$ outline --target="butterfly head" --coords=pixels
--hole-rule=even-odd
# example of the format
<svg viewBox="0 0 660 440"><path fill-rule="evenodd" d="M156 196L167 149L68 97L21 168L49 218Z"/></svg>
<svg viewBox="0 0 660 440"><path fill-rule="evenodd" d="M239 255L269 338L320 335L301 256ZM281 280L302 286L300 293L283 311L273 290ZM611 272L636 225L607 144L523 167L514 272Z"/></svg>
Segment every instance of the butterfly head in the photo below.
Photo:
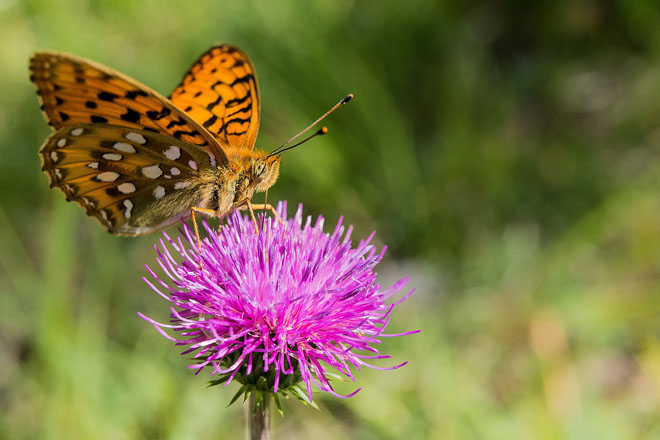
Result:
<svg viewBox="0 0 660 440"><path fill-rule="evenodd" d="M281 156L266 156L265 154L261 157L256 157L250 161L250 165L251 181L255 192L261 192L266 190L272 186L276 181L279 175Z"/></svg>

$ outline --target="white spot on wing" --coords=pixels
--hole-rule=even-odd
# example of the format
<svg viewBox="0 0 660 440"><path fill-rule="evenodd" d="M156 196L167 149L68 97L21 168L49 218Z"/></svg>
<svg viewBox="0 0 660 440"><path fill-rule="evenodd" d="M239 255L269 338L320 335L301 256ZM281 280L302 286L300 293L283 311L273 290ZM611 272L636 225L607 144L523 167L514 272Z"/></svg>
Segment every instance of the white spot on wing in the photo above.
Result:
<svg viewBox="0 0 660 440"><path fill-rule="evenodd" d="M71 135L75 136L79 136L83 133L83 129L81 128L76 128L72 130L71 131Z"/></svg>
<svg viewBox="0 0 660 440"><path fill-rule="evenodd" d="M66 144L67 139L66 138L62 138L57 141L57 146L60 147L64 147Z"/></svg>
<svg viewBox="0 0 660 440"><path fill-rule="evenodd" d="M118 161L122 160L122 155L115 153L106 153L101 156L106 160L114 161Z"/></svg>
<svg viewBox="0 0 660 440"><path fill-rule="evenodd" d="M94 169L98 169L99 165L99 163L97 162L91 162L87 164L87 167Z"/></svg>
<svg viewBox="0 0 660 440"><path fill-rule="evenodd" d="M141 172L144 176L148 178L155 179L159 177L163 174L163 172L160 168L159 165L153 165L151 166L142 168Z"/></svg>
<svg viewBox="0 0 660 440"><path fill-rule="evenodd" d="M129 140L140 144L144 144L147 142L145 138L141 134L133 132L130 132L125 135L125 138Z"/></svg>
<svg viewBox="0 0 660 440"><path fill-rule="evenodd" d="M208 153L210 160L210 162L211 166L215 167L217 164L217 162L213 154L209 153Z"/></svg>
<svg viewBox="0 0 660 440"><path fill-rule="evenodd" d="M103 219L103 220L107 221L108 217L107 218L107 214L104 210L100 210L99 212L101 216Z"/></svg>
<svg viewBox="0 0 660 440"><path fill-rule="evenodd" d="M180 170L178 168L174 167L173 166L170 170L171 175L174 176L180 175Z"/></svg>
<svg viewBox="0 0 660 440"><path fill-rule="evenodd" d="M192 169L196 170L198 169L197 167L197 163L193 160L189 160L188 164Z"/></svg>
<svg viewBox="0 0 660 440"><path fill-rule="evenodd" d="M120 173L112 172L105 172L98 174L96 177L97 180L104 182L112 182L118 179L120 175L118 174Z"/></svg>
<svg viewBox="0 0 660 440"><path fill-rule="evenodd" d="M169 159L174 161L180 158L181 156L181 152L179 147L175 146L171 146L166 150L164 151L164 155Z"/></svg>
<svg viewBox="0 0 660 440"><path fill-rule="evenodd" d="M57 152L53 151L50 153L50 157L53 162L57 162L58 158Z"/></svg>
<svg viewBox="0 0 660 440"><path fill-rule="evenodd" d="M174 186L175 189L184 189L190 186L190 182L188 181L185 181L181 182L176 182Z"/></svg>
<svg viewBox="0 0 660 440"><path fill-rule="evenodd" d="M153 194L156 199L161 199L165 194L165 188L161 186L158 186L154 189Z"/></svg>
<svg viewBox="0 0 660 440"><path fill-rule="evenodd" d="M54 168L54 173L58 179L62 179L62 176L60 170L56 168L55 170Z"/></svg>
<svg viewBox="0 0 660 440"><path fill-rule="evenodd" d="M134 184L129 182L125 182L117 186L117 188L121 193L126 194L132 193L135 192L136 188Z"/></svg>
<svg viewBox="0 0 660 440"><path fill-rule="evenodd" d="M127 199L123 201L123 204L126 209L125 208L124 216L126 219L130 218L131 214L131 211L134 205L130 199Z"/></svg>
<svg viewBox="0 0 660 440"><path fill-rule="evenodd" d="M117 143L113 144L113 148L118 151L126 153L136 153L136 150L134 146L130 144L121 142L115 142Z"/></svg>

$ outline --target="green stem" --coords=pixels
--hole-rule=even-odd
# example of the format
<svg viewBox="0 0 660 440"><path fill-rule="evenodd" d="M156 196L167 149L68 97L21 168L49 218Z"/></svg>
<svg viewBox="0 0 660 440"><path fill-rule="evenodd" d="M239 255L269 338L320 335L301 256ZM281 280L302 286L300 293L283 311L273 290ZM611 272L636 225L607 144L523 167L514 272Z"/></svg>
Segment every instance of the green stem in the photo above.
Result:
<svg viewBox="0 0 660 440"><path fill-rule="evenodd" d="M270 440L270 395L267 393L262 394L263 398L255 392L251 392L247 405L244 408L244 412L246 424L246 440Z"/></svg>

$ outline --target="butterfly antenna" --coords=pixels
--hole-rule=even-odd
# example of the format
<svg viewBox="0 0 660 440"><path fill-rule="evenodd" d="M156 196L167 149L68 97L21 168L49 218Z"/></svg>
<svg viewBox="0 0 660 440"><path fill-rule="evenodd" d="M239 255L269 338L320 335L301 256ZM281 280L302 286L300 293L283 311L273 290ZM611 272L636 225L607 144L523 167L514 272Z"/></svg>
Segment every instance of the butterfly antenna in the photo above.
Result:
<svg viewBox="0 0 660 440"><path fill-rule="evenodd" d="M352 94L348 94L343 98L336 104L306 128L285 142L274 150L268 155L269 157L280 153L286 150L293 148L294 147L290 147L285 149L283 148L308 131L329 115L339 107L345 104L351 100L355 96ZM313 135L301 142L295 145L300 145L313 137L320 134L326 134L317 132L317 133Z"/></svg>
<svg viewBox="0 0 660 440"><path fill-rule="evenodd" d="M317 136L326 134L328 131L327 127L324 126L316 132L303 140L291 146L281 149L269 154L268 157L270 157L274 155L280 154L285 151L292 149L303 144L313 138Z"/></svg>

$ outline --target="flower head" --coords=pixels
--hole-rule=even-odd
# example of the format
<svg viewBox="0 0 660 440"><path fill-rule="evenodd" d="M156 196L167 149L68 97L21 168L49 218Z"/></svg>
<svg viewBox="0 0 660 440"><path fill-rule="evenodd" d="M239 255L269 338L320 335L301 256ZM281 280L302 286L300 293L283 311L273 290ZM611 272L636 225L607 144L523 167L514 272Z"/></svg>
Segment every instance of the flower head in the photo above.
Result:
<svg viewBox="0 0 660 440"><path fill-rule="evenodd" d="M171 281L164 282L147 266L156 283L145 280L152 288L171 303L171 324L163 324L141 315L169 339L188 347L182 354L194 353L191 367L199 372L207 367L218 377L213 383L228 383L235 379L244 385L239 392L259 391L288 392L311 402L312 383L322 390L337 395L328 380L335 375L326 369L331 368L352 380L351 365L358 370L370 360L391 357L379 353L372 345L379 343L384 334L392 310L415 290L390 305L385 303L407 283L406 277L384 291L376 281L375 265L382 259L384 248L379 254L370 242L373 235L351 248L351 227L345 232L340 220L332 235L323 231L324 219L320 216L313 226L310 216L303 221L301 206L293 218L286 219L286 204L279 204L278 211L285 223L269 218L263 220L258 234L249 217L235 211L217 232L204 224L207 234L198 253L194 232L184 225L185 240L167 237L157 246L158 262ZM166 327L179 335L173 338L165 333ZM306 386L306 393L295 387L302 381ZM157 288L157 284L164 287L166 294ZM176 258L169 248L179 254ZM405 363L390 368L402 367Z"/></svg>

